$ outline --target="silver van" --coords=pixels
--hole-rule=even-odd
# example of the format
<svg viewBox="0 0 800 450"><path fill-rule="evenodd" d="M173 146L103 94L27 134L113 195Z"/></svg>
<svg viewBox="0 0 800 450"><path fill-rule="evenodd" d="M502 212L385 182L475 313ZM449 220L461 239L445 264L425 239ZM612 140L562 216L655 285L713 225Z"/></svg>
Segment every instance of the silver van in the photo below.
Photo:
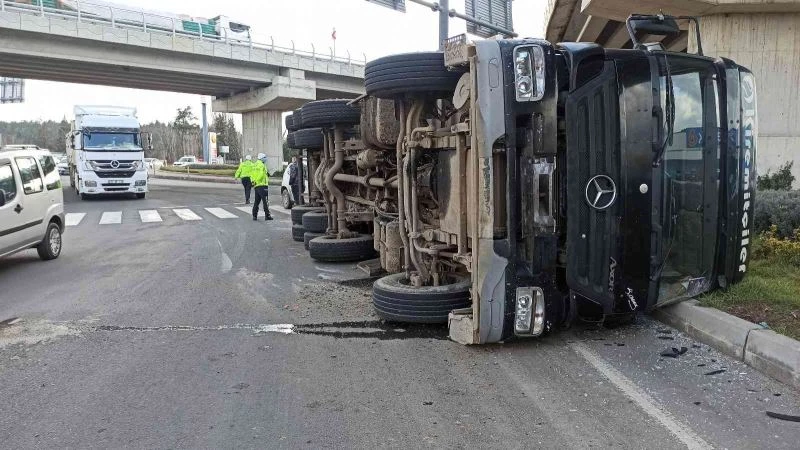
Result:
<svg viewBox="0 0 800 450"><path fill-rule="evenodd" d="M60 255L62 247L62 234L64 230L64 207L62 186L55 160L50 152L33 146L11 146L0 148L0 258L26 249L35 248L42 260L52 260Z"/></svg>

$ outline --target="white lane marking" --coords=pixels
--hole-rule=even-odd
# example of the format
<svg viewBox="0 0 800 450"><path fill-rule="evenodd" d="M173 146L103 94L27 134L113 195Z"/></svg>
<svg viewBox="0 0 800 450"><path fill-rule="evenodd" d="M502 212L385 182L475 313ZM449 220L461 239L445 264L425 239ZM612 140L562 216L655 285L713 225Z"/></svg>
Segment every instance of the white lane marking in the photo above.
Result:
<svg viewBox="0 0 800 450"><path fill-rule="evenodd" d="M86 215L86 213L67 213L65 216L65 225L69 227L79 225Z"/></svg>
<svg viewBox="0 0 800 450"><path fill-rule="evenodd" d="M254 328L255 333L267 333L272 332L284 334L293 334L294 325L290 324L275 324L273 325L261 325Z"/></svg>
<svg viewBox="0 0 800 450"><path fill-rule="evenodd" d="M202 220L202 218L189 209L173 209L174 213L183 220L188 221L197 221Z"/></svg>
<svg viewBox="0 0 800 450"><path fill-rule="evenodd" d="M116 211L114 212L104 212L101 217L99 224L101 225L112 224L120 224L122 221L122 211Z"/></svg>
<svg viewBox="0 0 800 450"><path fill-rule="evenodd" d="M139 213L141 221L144 223L162 222L163 221L160 215L157 210L140 210Z"/></svg>
<svg viewBox="0 0 800 450"><path fill-rule="evenodd" d="M607 363L597 354L582 343L570 343L569 346L577 353L585 359L599 372L620 390L624 394L650 416L656 420L674 436L690 449L712 449L711 445L699 436L689 427L676 419L662 406L633 382Z"/></svg>
<svg viewBox="0 0 800 450"><path fill-rule="evenodd" d="M248 214L248 215L252 217L252 207L250 206L238 206L240 207L236 207L236 209ZM265 217L265 214L260 208L258 216L261 217Z"/></svg>
<svg viewBox="0 0 800 450"><path fill-rule="evenodd" d="M279 208L280 207L270 205L269 209L274 212L276 212L282 214L289 215L291 214L290 210L286 210L281 207Z"/></svg>
<svg viewBox="0 0 800 450"><path fill-rule="evenodd" d="M222 219L235 218L240 217L231 213L224 209L215 207L210 208L208 207L204 209L218 218Z"/></svg>

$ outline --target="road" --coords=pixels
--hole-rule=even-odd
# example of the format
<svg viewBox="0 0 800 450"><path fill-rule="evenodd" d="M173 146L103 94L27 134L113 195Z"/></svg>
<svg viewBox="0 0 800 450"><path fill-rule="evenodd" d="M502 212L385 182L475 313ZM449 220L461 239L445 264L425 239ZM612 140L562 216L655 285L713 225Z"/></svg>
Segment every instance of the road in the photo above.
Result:
<svg viewBox="0 0 800 450"><path fill-rule="evenodd" d="M611 330L581 326L540 339L469 348L449 341L442 327L389 326L378 322L370 307L369 282L353 265L316 264L290 236L290 216L274 206L273 222L254 221L238 208L242 193L235 187L157 180L146 200L116 198L81 202L67 191L66 208L73 222L64 236L64 252L57 261L41 262L33 250L0 260L0 320L18 316L20 323L0 327L0 440L4 448L289 448L455 447L552 448L796 448L800 437L798 424L767 418L765 410L797 414L800 397L792 390L646 317L635 325ZM678 359L658 356L669 347L688 347Z"/></svg>

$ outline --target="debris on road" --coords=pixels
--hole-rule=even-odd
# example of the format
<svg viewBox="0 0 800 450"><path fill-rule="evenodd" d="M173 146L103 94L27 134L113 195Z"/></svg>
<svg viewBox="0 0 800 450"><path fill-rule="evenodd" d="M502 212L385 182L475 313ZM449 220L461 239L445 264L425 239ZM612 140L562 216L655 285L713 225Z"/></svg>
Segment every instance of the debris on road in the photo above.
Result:
<svg viewBox="0 0 800 450"><path fill-rule="evenodd" d="M660 356L665 357L673 358L677 358L682 355L686 353L689 349L686 347L680 347L680 349L679 349L675 347L671 347L671 348L661 352Z"/></svg>
<svg viewBox="0 0 800 450"><path fill-rule="evenodd" d="M726 369L718 369L706 373L703 375L710 376L711 376L719 374L726 372Z"/></svg>
<svg viewBox="0 0 800 450"><path fill-rule="evenodd" d="M772 418L775 418L780 420L796 422L800 422L800 416L795 415L791 415L773 412L771 411L766 411L766 415Z"/></svg>

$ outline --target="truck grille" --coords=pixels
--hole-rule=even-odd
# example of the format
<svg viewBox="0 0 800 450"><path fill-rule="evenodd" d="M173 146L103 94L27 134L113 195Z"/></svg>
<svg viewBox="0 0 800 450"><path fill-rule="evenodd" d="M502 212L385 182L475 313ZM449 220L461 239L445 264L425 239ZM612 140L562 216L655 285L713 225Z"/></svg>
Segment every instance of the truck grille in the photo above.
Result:
<svg viewBox="0 0 800 450"><path fill-rule="evenodd" d="M127 170L123 171L95 171L95 174L100 178L106 178L104 179L113 178L130 178L135 174L135 170Z"/></svg>
<svg viewBox="0 0 800 450"><path fill-rule="evenodd" d="M573 92L566 102L567 150L567 281L570 289L594 301L613 300L613 278L611 271L618 262L613 253L617 246L619 231L620 190L623 184L620 178L620 153L618 107L619 97L617 91L614 64L608 61L601 74ZM597 175L608 177L616 186L616 199L606 209L599 209L590 205L587 199L587 184ZM589 195L594 199L595 189L589 188ZM616 276L620 276L621 270L617 269ZM603 206L603 201L598 206Z"/></svg>

